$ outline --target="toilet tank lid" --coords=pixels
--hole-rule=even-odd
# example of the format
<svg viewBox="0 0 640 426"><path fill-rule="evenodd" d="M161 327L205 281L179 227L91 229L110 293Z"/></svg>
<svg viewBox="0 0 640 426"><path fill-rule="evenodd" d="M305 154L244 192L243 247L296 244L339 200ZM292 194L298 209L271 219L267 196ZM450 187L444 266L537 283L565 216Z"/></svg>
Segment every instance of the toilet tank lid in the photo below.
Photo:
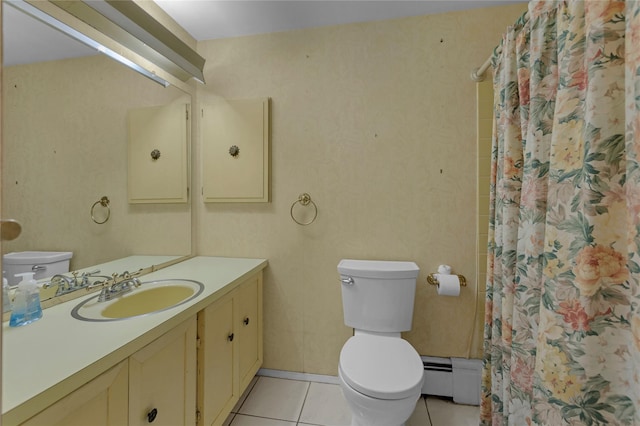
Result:
<svg viewBox="0 0 640 426"><path fill-rule="evenodd" d="M34 251L25 251L23 252L14 252L3 255L3 263L14 264L50 263L53 263L71 259L73 252L56 252Z"/></svg>
<svg viewBox="0 0 640 426"><path fill-rule="evenodd" d="M392 279L395 278L417 278L419 272L419 268L414 262L400 261L359 260L349 259L342 259L338 265L338 272L343 275L367 278Z"/></svg>

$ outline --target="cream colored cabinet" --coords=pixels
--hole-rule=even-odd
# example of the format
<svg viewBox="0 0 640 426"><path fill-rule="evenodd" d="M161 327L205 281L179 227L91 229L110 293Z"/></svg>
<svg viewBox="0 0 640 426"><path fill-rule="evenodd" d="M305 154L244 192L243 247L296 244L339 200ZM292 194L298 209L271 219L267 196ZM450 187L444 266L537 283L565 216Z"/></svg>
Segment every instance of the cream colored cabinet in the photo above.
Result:
<svg viewBox="0 0 640 426"><path fill-rule="evenodd" d="M129 425L133 426L151 423L162 426L188 425L196 423L196 340L197 326L196 317L191 318L129 357Z"/></svg>
<svg viewBox="0 0 640 426"><path fill-rule="evenodd" d="M233 328L233 299L227 298L213 304L201 311L198 315L198 335L199 339L198 362L198 409L200 420L198 425L205 425L222 424L238 399L237 391L234 390L234 364L233 359L235 334Z"/></svg>
<svg viewBox="0 0 640 426"><path fill-rule="evenodd" d="M270 198L269 191L269 141L270 137L269 120L269 98L234 100L219 99L204 106L201 111L202 167L202 178L203 182L202 193L204 202L268 202Z"/></svg>
<svg viewBox="0 0 640 426"><path fill-rule="evenodd" d="M128 391L128 361L125 360L55 403L21 425L28 426L43 425L50 426L56 425L65 426L106 426L110 425L119 426L127 424Z"/></svg>
<svg viewBox="0 0 640 426"><path fill-rule="evenodd" d="M262 364L263 354L262 329L262 272L248 279L227 295L198 314L198 337L199 341L198 358L198 409L199 415L198 426L221 425L253 378Z"/></svg>
<svg viewBox="0 0 640 426"><path fill-rule="evenodd" d="M194 316L157 339L114 367L58 401L24 423L25 426L46 425L82 426L135 425L149 424L170 426L196 424L196 346L197 322Z"/></svg>
<svg viewBox="0 0 640 426"><path fill-rule="evenodd" d="M128 203L188 203L188 143L190 130L189 125L189 104L173 103L164 106L140 108L128 111Z"/></svg>
<svg viewBox="0 0 640 426"><path fill-rule="evenodd" d="M31 426L38 425L93 426L154 424L167 426L184 425L221 425L224 421L261 366L263 358L262 325L262 272L259 272L190 319L175 327L106 372L69 394L22 424Z"/></svg>
<svg viewBox="0 0 640 426"><path fill-rule="evenodd" d="M262 364L262 319L261 302L262 296L261 292L262 288L259 277L254 277L246 282L238 288L234 301L236 334L238 334L237 347L239 382L240 389L244 391L251 381Z"/></svg>

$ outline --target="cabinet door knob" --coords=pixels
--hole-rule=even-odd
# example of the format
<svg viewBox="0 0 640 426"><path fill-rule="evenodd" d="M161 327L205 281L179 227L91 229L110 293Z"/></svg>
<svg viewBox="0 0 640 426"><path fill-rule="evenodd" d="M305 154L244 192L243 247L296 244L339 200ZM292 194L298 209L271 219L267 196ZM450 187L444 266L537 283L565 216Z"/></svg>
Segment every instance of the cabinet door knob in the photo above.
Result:
<svg viewBox="0 0 640 426"><path fill-rule="evenodd" d="M227 338L228 341L232 342L234 338L234 333L230 333Z"/></svg>
<svg viewBox="0 0 640 426"><path fill-rule="evenodd" d="M158 409L154 408L147 414L148 423L152 423L156 418L158 413Z"/></svg>
<svg viewBox="0 0 640 426"><path fill-rule="evenodd" d="M249 317L245 317L243 321L244 325L248 325L250 321Z"/></svg>

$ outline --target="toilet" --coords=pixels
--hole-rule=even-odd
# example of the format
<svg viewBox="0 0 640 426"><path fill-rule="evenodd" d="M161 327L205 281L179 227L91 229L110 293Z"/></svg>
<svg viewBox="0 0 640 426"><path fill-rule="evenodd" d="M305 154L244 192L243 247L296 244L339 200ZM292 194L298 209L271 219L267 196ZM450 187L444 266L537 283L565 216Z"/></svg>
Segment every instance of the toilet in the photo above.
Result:
<svg viewBox="0 0 640 426"><path fill-rule="evenodd" d="M384 261L342 259L338 265L342 290L344 321L346 325L354 328L354 334L344 345L341 351L338 370L340 385L352 415L352 426L402 426L411 415L421 394L424 372L422 360L416 350L405 340L401 338L401 332L410 330L412 326L416 281L419 271L418 266L412 262Z"/></svg>

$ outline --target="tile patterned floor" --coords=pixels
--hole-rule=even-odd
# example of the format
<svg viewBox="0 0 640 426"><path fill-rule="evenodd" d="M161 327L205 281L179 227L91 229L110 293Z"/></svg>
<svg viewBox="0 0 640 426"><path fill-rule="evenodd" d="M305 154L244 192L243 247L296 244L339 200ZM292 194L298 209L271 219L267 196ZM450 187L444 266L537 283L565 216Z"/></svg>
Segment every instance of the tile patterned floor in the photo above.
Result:
<svg viewBox="0 0 640 426"><path fill-rule="evenodd" d="M236 406L226 422L226 426L350 426L350 414L339 385L257 376ZM451 400L435 397L428 397L419 399L412 417L407 421L406 426L476 426L479 422L479 407L454 404Z"/></svg>

